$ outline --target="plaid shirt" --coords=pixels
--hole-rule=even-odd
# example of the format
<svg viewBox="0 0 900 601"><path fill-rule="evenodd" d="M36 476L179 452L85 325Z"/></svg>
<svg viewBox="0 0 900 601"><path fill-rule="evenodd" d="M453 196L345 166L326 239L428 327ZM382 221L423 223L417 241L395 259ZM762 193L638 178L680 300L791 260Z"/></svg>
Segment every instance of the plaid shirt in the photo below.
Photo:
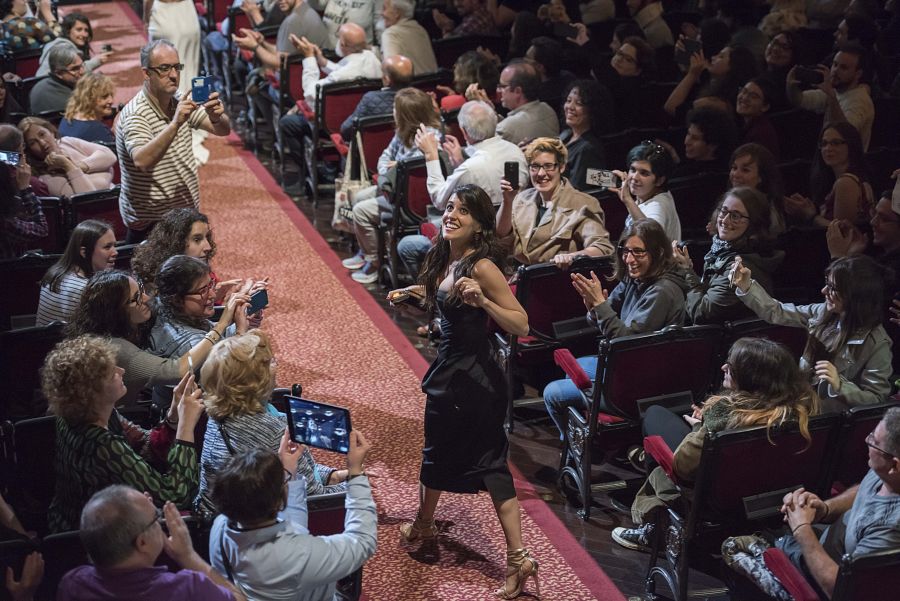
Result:
<svg viewBox="0 0 900 601"><path fill-rule="evenodd" d="M486 7L483 6L473 12L465 16L460 24L445 37L451 37L477 35L489 35L496 34L497 32L492 16L488 11Z"/></svg>
<svg viewBox="0 0 900 601"><path fill-rule="evenodd" d="M16 258L29 249L29 245L47 236L48 232L48 225L39 201L30 187L20 192L21 207L17 214L3 219L0 231L0 259L11 259Z"/></svg>

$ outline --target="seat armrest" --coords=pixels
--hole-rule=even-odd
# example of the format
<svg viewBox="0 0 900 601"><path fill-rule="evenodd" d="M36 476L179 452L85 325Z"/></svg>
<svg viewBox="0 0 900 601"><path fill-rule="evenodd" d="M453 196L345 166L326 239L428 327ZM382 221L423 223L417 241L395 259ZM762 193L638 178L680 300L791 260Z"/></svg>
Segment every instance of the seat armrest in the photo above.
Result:
<svg viewBox="0 0 900 601"><path fill-rule="evenodd" d="M335 146L336 150L338 151L341 156L347 156L349 152L349 146L344 142L342 137L340 133L332 133L330 137Z"/></svg>
<svg viewBox="0 0 900 601"><path fill-rule="evenodd" d="M670 479L677 484L677 477L674 472L674 453L669 447L661 436L655 435L644 437L644 449L662 468Z"/></svg>
<svg viewBox="0 0 900 601"><path fill-rule="evenodd" d="M562 348L555 350L553 354L555 363L560 367L573 382L579 390L585 391L590 389L592 383L591 379L580 365L572 354L568 349Z"/></svg>
<svg viewBox="0 0 900 601"><path fill-rule="evenodd" d="M315 114L313 110L306 101L305 99L301 99L296 101L296 105L301 113L311 124L315 123Z"/></svg>
<svg viewBox="0 0 900 601"><path fill-rule="evenodd" d="M766 566L775 576L796 601L821 601L804 576L781 549L772 547L766 550L763 555Z"/></svg>

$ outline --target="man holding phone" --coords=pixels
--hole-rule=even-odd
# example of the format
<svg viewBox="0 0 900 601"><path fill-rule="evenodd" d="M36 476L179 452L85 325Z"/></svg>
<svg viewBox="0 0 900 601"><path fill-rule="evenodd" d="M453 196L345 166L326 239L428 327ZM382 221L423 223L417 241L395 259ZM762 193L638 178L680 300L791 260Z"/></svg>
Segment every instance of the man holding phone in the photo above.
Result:
<svg viewBox="0 0 900 601"><path fill-rule="evenodd" d="M126 243L137 243L144 240L152 227L168 210L185 207L199 208L199 180L192 145L191 129L201 129L222 137L231 132L230 122L217 92L211 93L205 103L197 103L189 96L178 93L182 68L177 51L172 42L162 39L151 42L142 48L140 56L144 80L143 87L121 112L116 129L116 146L122 172L121 191L119 201L120 213L128 228Z"/></svg>

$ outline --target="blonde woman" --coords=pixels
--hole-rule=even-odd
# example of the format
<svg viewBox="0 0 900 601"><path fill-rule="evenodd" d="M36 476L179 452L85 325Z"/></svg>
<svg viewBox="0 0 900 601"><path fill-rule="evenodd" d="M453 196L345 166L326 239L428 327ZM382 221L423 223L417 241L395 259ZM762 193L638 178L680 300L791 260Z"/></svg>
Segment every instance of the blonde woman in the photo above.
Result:
<svg viewBox="0 0 900 601"><path fill-rule="evenodd" d="M114 143L114 136L103 120L113 115L113 99L115 88L111 79L104 74L95 72L86 75L78 81L66 107L64 118L60 123L59 130L60 136L77 138L91 142Z"/></svg>
<svg viewBox="0 0 900 601"><path fill-rule="evenodd" d="M265 332L255 329L244 334L230 337L215 346L206 360L201 371L201 378L204 388L204 400L210 420L207 426L201 457L200 489L195 504L196 510L219 513L210 496L217 475L229 462L234 455L256 448L277 451L286 427L286 418L271 407L268 402L275 386L275 362L271 343ZM296 474L305 478L308 495L342 491L346 489L347 470L338 470L316 464L308 449L304 446Z"/></svg>

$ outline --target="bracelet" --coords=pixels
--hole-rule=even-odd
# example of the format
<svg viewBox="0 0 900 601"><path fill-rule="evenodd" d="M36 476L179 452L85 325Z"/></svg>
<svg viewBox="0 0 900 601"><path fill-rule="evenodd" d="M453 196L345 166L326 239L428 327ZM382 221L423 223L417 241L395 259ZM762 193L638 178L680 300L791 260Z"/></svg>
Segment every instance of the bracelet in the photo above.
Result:
<svg viewBox="0 0 900 601"><path fill-rule="evenodd" d="M830 513L830 508L827 503L828 502L823 502L823 504L825 508L825 513L819 521L821 521L827 518Z"/></svg>
<svg viewBox="0 0 900 601"><path fill-rule="evenodd" d="M796 531L802 527L805 526L810 526L811 528L811 524L809 523L801 523L792 530L792 535L795 535Z"/></svg>

